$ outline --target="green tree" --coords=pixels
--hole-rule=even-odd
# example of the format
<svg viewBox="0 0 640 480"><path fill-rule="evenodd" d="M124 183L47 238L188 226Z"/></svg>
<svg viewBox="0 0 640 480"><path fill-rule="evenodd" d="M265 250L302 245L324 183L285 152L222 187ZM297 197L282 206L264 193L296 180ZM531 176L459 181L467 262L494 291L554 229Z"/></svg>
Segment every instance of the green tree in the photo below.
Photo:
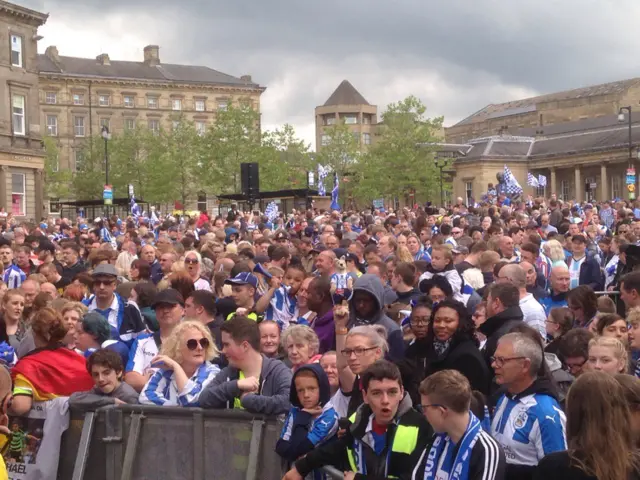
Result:
<svg viewBox="0 0 640 480"><path fill-rule="evenodd" d="M286 188L305 188L307 184L307 172L314 168L309 152L309 145L297 137L293 126L286 124L281 128L263 134L261 154L258 160L260 167L260 190L265 191L271 191Z"/></svg>
<svg viewBox="0 0 640 480"><path fill-rule="evenodd" d="M411 96L397 103L390 104L382 115L382 122L377 132L375 142L364 157L357 164L356 169L355 194L358 199L369 201L382 197L390 198L399 197L410 192L426 200L437 200L439 193L439 173L434 162L434 148L429 145L440 141L439 135L442 125L442 118L430 119L425 116L426 108L418 98Z"/></svg>
<svg viewBox="0 0 640 480"><path fill-rule="evenodd" d="M330 168L333 172L337 172L339 178L343 178L354 171L354 167L357 163L360 156L360 147L358 141L347 125L342 121L325 129L324 133L325 139L324 145L320 148L316 158L316 163ZM330 185L325 185L328 191L332 190Z"/></svg>
<svg viewBox="0 0 640 480"><path fill-rule="evenodd" d="M73 178L71 184L71 189L74 197L79 200L99 199L102 198L102 193L105 180L105 153L104 140L99 136L92 138L86 138L84 144L79 146L76 156L76 170L73 174Z"/></svg>
<svg viewBox="0 0 640 480"><path fill-rule="evenodd" d="M65 199L70 197L71 193L71 186L72 174L69 169L60 169L59 162L59 150L57 142L54 138L48 136L44 138L45 159L44 166L44 178L45 196L49 198L54 198Z"/></svg>

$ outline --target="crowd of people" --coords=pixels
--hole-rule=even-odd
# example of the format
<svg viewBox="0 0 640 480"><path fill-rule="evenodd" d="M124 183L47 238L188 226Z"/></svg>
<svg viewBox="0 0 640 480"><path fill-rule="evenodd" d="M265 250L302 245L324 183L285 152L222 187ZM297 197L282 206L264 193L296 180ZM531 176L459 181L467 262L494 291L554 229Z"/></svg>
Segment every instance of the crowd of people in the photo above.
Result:
<svg viewBox="0 0 640 480"><path fill-rule="evenodd" d="M284 416L284 425L274 453L282 459L284 479L322 478L322 466L332 466L344 472L344 479L585 479L616 480L640 477L640 272L640 205L624 202L576 203L550 199L513 200L501 193L495 200L468 208L460 198L450 208L420 207L391 211L334 212L310 209L272 218L231 208L226 216L177 219L169 216L155 223L140 218L56 219L36 225L7 220L0 242L3 275L0 285L0 359L12 376L12 393L1 402L7 440L11 438L6 417L26 415L35 403L68 396L70 407L87 410L123 403L244 410L251 413Z"/></svg>

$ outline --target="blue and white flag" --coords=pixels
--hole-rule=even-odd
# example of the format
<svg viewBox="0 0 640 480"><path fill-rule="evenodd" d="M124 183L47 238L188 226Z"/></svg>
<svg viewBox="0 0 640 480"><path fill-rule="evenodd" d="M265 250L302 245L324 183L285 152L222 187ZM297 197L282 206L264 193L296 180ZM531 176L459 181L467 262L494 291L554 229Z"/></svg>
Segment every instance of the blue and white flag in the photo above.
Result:
<svg viewBox="0 0 640 480"><path fill-rule="evenodd" d="M134 196L131 196L130 205L131 210L131 214L136 222L138 222L141 215L141 210L139 206L136 201Z"/></svg>
<svg viewBox="0 0 640 480"><path fill-rule="evenodd" d="M335 211L340 211L341 209L339 203L339 181L337 172L334 172L334 187L331 193L331 196L332 200L330 208Z"/></svg>
<svg viewBox="0 0 640 480"><path fill-rule="evenodd" d="M321 165L318 165L318 193L321 197L326 195L326 189L324 185L324 179L328 176L330 169Z"/></svg>
<svg viewBox="0 0 640 480"><path fill-rule="evenodd" d="M271 201L267 206L265 210L265 215L268 218L269 222L273 223L277 218L279 213L279 209L278 206L275 201Z"/></svg>
<svg viewBox="0 0 640 480"><path fill-rule="evenodd" d="M537 178L531 173L528 173L527 176L527 184L530 186L535 187L539 187L539 182Z"/></svg>
<svg viewBox="0 0 640 480"><path fill-rule="evenodd" d="M522 194L523 190L519 183L515 178L508 166L504 164L504 179L505 183L506 193L513 195Z"/></svg>
<svg viewBox="0 0 640 480"><path fill-rule="evenodd" d="M546 187L547 185L547 177L541 174L538 177L538 182L540 187Z"/></svg>

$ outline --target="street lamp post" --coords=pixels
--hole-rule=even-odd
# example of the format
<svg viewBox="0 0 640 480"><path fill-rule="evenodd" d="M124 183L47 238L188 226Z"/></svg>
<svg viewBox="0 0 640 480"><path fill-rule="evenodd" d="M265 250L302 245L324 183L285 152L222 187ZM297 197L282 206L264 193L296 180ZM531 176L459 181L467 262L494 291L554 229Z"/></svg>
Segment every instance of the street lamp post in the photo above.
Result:
<svg viewBox="0 0 640 480"><path fill-rule="evenodd" d="M629 196L632 201L635 197L635 172L633 156L632 128L632 106L627 106L625 107L619 107L618 122L625 122L625 115L624 111L628 112L627 119L628 117L628 155L629 157L628 161L627 182L630 182L630 171L634 172L632 177L634 182L628 184L634 186L629 188Z"/></svg>
<svg viewBox="0 0 640 480"><path fill-rule="evenodd" d="M441 203L440 207L443 208L444 206L444 202L443 181L443 169L446 167L447 163L446 159L436 159L435 166L439 169L440 175L439 174L440 186L440 195Z"/></svg>
<svg viewBox="0 0 640 480"><path fill-rule="evenodd" d="M108 142L111 138L111 133L110 135L109 128L105 125L103 125L101 135L104 140L105 164L105 186L109 185L109 167L108 146ZM109 212L108 205L105 204L105 211L107 218Z"/></svg>

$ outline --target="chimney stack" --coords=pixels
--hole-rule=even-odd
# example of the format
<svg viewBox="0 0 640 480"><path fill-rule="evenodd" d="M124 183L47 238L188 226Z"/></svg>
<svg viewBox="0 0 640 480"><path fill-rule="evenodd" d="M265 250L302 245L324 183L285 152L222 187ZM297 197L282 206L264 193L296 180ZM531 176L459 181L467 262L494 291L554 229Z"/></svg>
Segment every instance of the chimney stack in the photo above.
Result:
<svg viewBox="0 0 640 480"><path fill-rule="evenodd" d="M54 63L59 66L60 62L58 50L56 46L49 46L45 51L45 55Z"/></svg>
<svg viewBox="0 0 640 480"><path fill-rule="evenodd" d="M101 65L108 66L110 65L110 59L108 54L101 54L96 57L96 61Z"/></svg>
<svg viewBox="0 0 640 480"><path fill-rule="evenodd" d="M244 75L239 78L246 83L252 83L252 79L251 75Z"/></svg>
<svg viewBox="0 0 640 480"><path fill-rule="evenodd" d="M156 66L160 64L159 51L159 46L155 45L149 45L144 48L144 64L152 67Z"/></svg>

